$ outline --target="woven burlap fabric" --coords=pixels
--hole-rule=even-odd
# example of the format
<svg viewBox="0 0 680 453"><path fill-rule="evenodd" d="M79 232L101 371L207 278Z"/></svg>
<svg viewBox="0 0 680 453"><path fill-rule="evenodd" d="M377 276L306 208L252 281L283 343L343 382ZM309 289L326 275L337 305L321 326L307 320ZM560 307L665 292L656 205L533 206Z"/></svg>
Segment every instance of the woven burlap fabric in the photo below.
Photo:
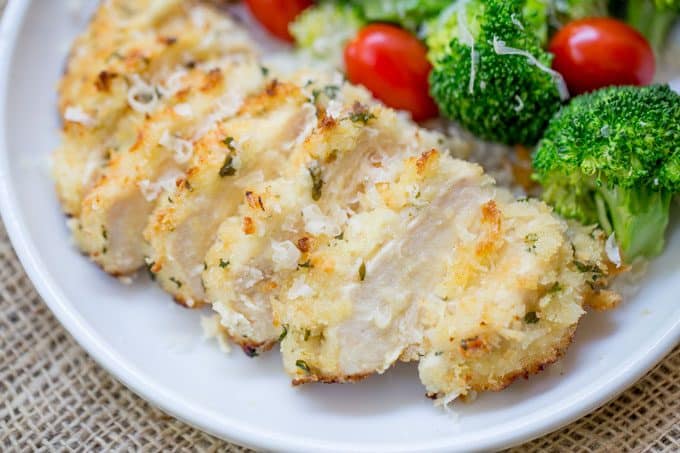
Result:
<svg viewBox="0 0 680 453"><path fill-rule="evenodd" d="M35 291L12 250L4 229L0 224L0 451L105 450L238 451L242 449L212 437L168 416L151 406L115 380L86 354L60 325ZM628 391L596 412L561 430L522 446L517 451L680 451L680 348L676 348L665 360Z"/></svg>

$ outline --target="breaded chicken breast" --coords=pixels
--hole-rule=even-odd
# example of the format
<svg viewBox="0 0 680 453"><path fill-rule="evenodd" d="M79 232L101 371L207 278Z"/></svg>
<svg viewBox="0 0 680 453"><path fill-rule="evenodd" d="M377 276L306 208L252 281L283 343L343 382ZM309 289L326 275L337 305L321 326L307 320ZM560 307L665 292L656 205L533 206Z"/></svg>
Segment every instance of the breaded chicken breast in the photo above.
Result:
<svg viewBox="0 0 680 453"><path fill-rule="evenodd" d="M286 167L290 151L307 136L317 123L316 111L305 92L295 83L282 83L274 79L267 86L264 91L247 99L236 117L219 123L216 129L197 143L192 166L174 194L160 201L145 232L145 236L149 243L148 259L150 268L163 288L175 296L176 301L192 306L203 302L205 298L201 277L206 252L215 239L215 233L223 219L232 213L243 198L243 194L261 181L279 176ZM246 218L242 227L249 231L253 226Z"/></svg>
<svg viewBox="0 0 680 453"><path fill-rule="evenodd" d="M82 199L98 178L100 169L111 155L121 149L128 149L137 139L137 130L147 114L152 113L163 105L168 93L173 91L181 69L208 61L252 54L255 47L245 33L228 17L220 13L214 8L194 1L172 0L110 0L102 3L86 31L75 41L59 90L59 109L64 125L61 144L53 156L53 170L58 195L66 214L77 216L80 212Z"/></svg>
<svg viewBox="0 0 680 453"><path fill-rule="evenodd" d="M205 257L207 266L203 279L208 299L222 318L222 324L231 338L251 354L270 347L281 335L283 325L272 317L271 302L281 298L282 284L292 278L300 280L313 265L308 254L322 243L335 240L350 217L358 215L362 206L357 202L365 190L375 190L374 181L384 171L378 163L391 155L417 154L443 144L446 140L441 135L425 131L391 111L377 105L363 90L344 84L329 101L325 95L318 96L317 107L324 115L319 126L291 157L292 171L286 177L261 183L245 193L237 214L228 218L220 227L218 238ZM458 153L466 152L465 143L459 143L452 149ZM242 226L246 218L253 226L251 231L244 230ZM332 116L325 116L330 109Z"/></svg>
<svg viewBox="0 0 680 453"><path fill-rule="evenodd" d="M147 118L137 132L137 139L133 146L114 155L102 171L102 177L85 198L77 226L73 232L79 247L107 272L117 275L133 272L144 265L144 244L143 231L158 200L167 197L167 191L173 191L178 181L184 178L184 174L193 156L194 143L219 121L234 115L240 109L244 96L259 90L265 83L259 66L253 59L221 62L214 65L205 64L186 71L176 78L176 92L168 95L165 107Z"/></svg>
<svg viewBox="0 0 680 453"><path fill-rule="evenodd" d="M517 376L534 372L556 359L568 346L594 279L607 274L601 238L591 254L576 250L567 230L567 224L540 201L516 201L508 191L496 187L479 166L450 158L432 149L418 156L401 155L379 163L386 171L384 179L375 182L375 193L361 197L362 212L350 218L341 239L320 242L320 247L307 253L311 266L303 274L281 283L281 297L273 303L275 318L288 328L282 347L285 368L296 383L352 381L376 372L382 373L397 360L420 360L420 375L429 395L445 400L477 390L500 389Z"/></svg>

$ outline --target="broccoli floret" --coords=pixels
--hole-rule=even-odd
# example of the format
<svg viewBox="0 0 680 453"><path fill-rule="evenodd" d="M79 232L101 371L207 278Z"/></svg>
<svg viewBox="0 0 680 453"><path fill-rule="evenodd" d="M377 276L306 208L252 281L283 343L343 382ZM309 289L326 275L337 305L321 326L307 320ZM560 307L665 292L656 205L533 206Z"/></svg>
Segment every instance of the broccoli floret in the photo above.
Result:
<svg viewBox="0 0 680 453"><path fill-rule="evenodd" d="M680 191L680 96L664 84L646 87L609 87L575 98L552 119L534 155L534 178L544 186L543 199L553 206L563 216L576 219L587 224L598 224L609 234L614 233L625 261L631 262L638 257L651 257L660 253L664 243L664 232L668 223L671 197Z"/></svg>
<svg viewBox="0 0 680 453"><path fill-rule="evenodd" d="M296 46L304 52L309 52L313 58L327 61L338 67L342 66L342 54L346 43L353 38L364 23L359 11L356 7L346 2L323 2L307 9L290 24L289 29L295 41Z"/></svg>
<svg viewBox="0 0 680 453"><path fill-rule="evenodd" d="M552 55L543 50L548 5L544 1L508 0L460 0L428 25L429 58L433 65L430 81L431 93L443 114L483 139L510 144L534 144L540 137L547 123L568 95L562 77L550 68Z"/></svg>
<svg viewBox="0 0 680 453"><path fill-rule="evenodd" d="M354 0L354 2L361 10L366 20L370 22L376 21L396 23L412 31L416 31L422 23L437 15L445 8L451 4L453 0Z"/></svg>
<svg viewBox="0 0 680 453"><path fill-rule="evenodd" d="M618 0L614 0L613 9L625 20L643 34L649 42L652 48L658 53L663 47L673 25L680 17L680 0L630 0L626 1Z"/></svg>

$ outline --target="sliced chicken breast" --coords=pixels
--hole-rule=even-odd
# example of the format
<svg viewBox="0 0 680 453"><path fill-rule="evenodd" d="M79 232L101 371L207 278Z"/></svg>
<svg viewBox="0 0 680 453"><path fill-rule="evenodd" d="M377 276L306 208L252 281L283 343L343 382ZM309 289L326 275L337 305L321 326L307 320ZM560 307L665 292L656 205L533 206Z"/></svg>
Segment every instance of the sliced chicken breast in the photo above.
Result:
<svg viewBox="0 0 680 453"><path fill-rule="evenodd" d="M604 300L610 307L620 302L621 296L606 289L608 275L614 268L604 253L604 236L601 231L573 224L568 225L551 213L543 203L536 201L511 201L507 194L498 193L495 199L482 206L481 220L486 226L486 239L482 248L460 247L461 257L447 264L446 275L437 288L436 297L425 301L421 309L423 339L420 348L419 374L429 396L445 404L460 396L467 396L474 392L503 389L518 377L524 377L540 371L563 355L570 343L585 305L598 306Z"/></svg>
<svg viewBox="0 0 680 453"><path fill-rule="evenodd" d="M273 79L262 93L248 98L236 117L218 124L217 129L196 144L194 160L186 178L169 198L161 199L144 234L149 243L148 262L162 287L173 295L178 302L191 306L203 302L205 298L201 277L206 252L215 239L215 233L223 219L232 213L244 196L255 184L279 175L287 168L288 156L297 143L302 142L317 124L317 112L306 93L296 83L280 83ZM250 230L253 226L244 220L243 229Z"/></svg>
<svg viewBox="0 0 680 453"><path fill-rule="evenodd" d="M283 365L296 382L349 382L387 369L397 360L421 360L420 373L429 395L442 401L477 390L498 389L517 376L536 371L565 351L588 298L593 298L593 276L604 284L607 271L602 238L572 230L540 201L516 201L508 191L496 187L479 166L437 152L438 141L425 141L419 128L399 122L392 111L379 109L359 109L361 122L340 121L314 132L299 155L304 163L295 183L288 178L257 186L236 215L225 221L206 259L205 287L228 335L253 355L282 338ZM249 232L242 229L245 218L253 227Z"/></svg>
<svg viewBox="0 0 680 453"><path fill-rule="evenodd" d="M503 388L515 377L537 371L563 353L583 312L582 305L592 294L593 277L601 278L607 274L601 238L585 250L597 251L585 259L570 236L566 223L552 214L548 206L536 201L517 201L506 191L496 187L478 166L429 151L416 158L408 156L381 163L391 175L375 185L380 196L359 201L368 207L350 219L341 239L325 242L308 256L312 266L304 277L295 277L281 284L281 298L274 303L274 317L288 328L282 347L285 368L296 383L353 381L387 369L397 360L420 360L420 376L430 396L446 401L472 391Z"/></svg>
<svg viewBox="0 0 680 453"><path fill-rule="evenodd" d="M110 159L97 184L84 199L80 217L73 234L79 246L85 252L107 272L117 275L133 272L145 264L143 232L152 211L158 200L168 197L166 191L173 191L178 181L182 179L193 156L194 143L218 122L232 116L239 110L246 95L260 90L264 85L264 78L258 64L253 60L219 62L215 67L207 64L184 72L175 81L175 93L168 96L165 107L147 118L138 130L136 143L127 150L121 150Z"/></svg>
<svg viewBox="0 0 680 453"><path fill-rule="evenodd" d="M442 136L422 130L409 121L375 104L363 90L345 84L331 102L341 102L340 106L319 106L322 111L332 110L334 116L322 118L318 128L291 158L293 172L277 180L264 182L246 193L238 212L221 225L217 239L206 256L207 267L203 279L208 298L222 318L222 324L231 338L251 354L267 349L286 331L279 320L272 317L271 302L285 297L280 294L284 283L292 278L299 282L314 265L309 254L323 243L336 241L351 216L356 216L363 206L357 202L366 190L376 191L372 182L385 171L379 163L390 155L415 155L441 145L444 140ZM246 218L253 226L251 231L244 230L242 226ZM465 145L454 146L455 152L465 152Z"/></svg>
<svg viewBox="0 0 680 453"><path fill-rule="evenodd" d="M214 8L194 1L166 0L112 0L102 2L87 30L74 43L64 75L59 87L59 109L64 125L61 144L53 156L53 170L58 195L66 214L77 216L80 211L82 199L99 177L101 167L117 150L130 148L137 138L137 129L142 123L146 115L160 108L177 79L182 68L221 58L233 58L252 54L255 47L245 33L231 19Z"/></svg>

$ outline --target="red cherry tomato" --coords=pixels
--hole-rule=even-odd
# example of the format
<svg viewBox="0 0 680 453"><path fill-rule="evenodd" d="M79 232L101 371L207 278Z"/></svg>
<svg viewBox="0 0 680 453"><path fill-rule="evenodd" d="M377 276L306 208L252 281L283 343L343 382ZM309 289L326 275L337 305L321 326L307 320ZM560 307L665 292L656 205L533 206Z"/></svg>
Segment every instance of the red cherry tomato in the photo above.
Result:
<svg viewBox="0 0 680 453"><path fill-rule="evenodd" d="M655 61L654 54L648 42L637 30L622 22L609 18L589 18L569 23L552 38L548 49L555 55L552 65L555 70L562 74L572 94L577 94L612 85L647 85L653 80L655 69Z"/></svg>
<svg viewBox="0 0 680 453"><path fill-rule="evenodd" d="M363 85L388 106L409 111L414 119L418 121L434 117L438 112L436 105L430 96L428 78L431 66L426 57L426 47L414 36L401 28L384 24L372 24L363 28L353 40L345 47L344 58L348 78L351 82Z"/></svg>
<svg viewBox="0 0 680 453"><path fill-rule="evenodd" d="M245 2L251 12L264 27L272 34L280 39L292 42L293 39L288 30L289 23L293 21L302 11L313 4L313 0L246 0Z"/></svg>

